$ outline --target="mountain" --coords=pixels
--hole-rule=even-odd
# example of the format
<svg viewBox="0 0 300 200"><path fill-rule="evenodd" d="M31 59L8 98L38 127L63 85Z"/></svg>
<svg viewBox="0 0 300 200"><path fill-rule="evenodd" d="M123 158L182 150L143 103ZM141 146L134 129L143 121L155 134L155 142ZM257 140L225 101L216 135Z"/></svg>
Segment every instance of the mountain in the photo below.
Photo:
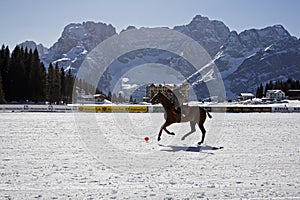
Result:
<svg viewBox="0 0 300 200"><path fill-rule="evenodd" d="M250 92L255 93L257 86L261 83L265 83L271 80L285 80L288 78L300 79L300 41L295 37L290 35L286 29L281 25L268 26L262 29L251 29L243 31L240 33L230 29L222 22L198 15L193 18L191 22L185 25L175 26L172 30L180 32L192 38L205 48L219 71L224 83L227 98L234 99L240 92ZM99 84L100 90L107 91L119 90L127 94L139 93L138 99L143 92L139 89L142 85L133 82L138 75L140 79L149 79L149 75L154 76L153 81L165 80L165 82L173 82L183 79L177 74L172 72L159 73L157 69L157 64L170 66L175 70L184 71L185 75L189 77L189 81L196 93L197 99L202 99L211 96L213 92L208 90L207 85L214 83L219 78L219 74L214 70L201 71L196 72L192 70L191 65L179 56L164 51L144 49L128 53L117 59L105 73L105 78L102 78ZM66 69L72 68L72 72L76 73L87 54L101 42L117 33L114 27L104 23L84 22L82 23L72 23L66 26L63 31L61 36L55 44L48 49L39 49L41 59L47 67L50 62L57 63ZM143 68L144 75L132 73L131 77L126 77L123 81L122 76L136 67L148 63L157 63L151 68ZM36 47L37 45L27 41L24 45ZM136 29L134 26L129 26L125 31ZM170 77L164 76L171 73Z"/></svg>
<svg viewBox="0 0 300 200"><path fill-rule="evenodd" d="M193 39L203 46L210 55L211 57L215 56L218 52L220 47L225 43L228 38L230 31L229 29L223 22L215 20L210 21L207 17L203 17L200 15L196 15L189 24L181 26L176 26L172 29L182 33L185 34Z"/></svg>
<svg viewBox="0 0 300 200"><path fill-rule="evenodd" d="M235 99L238 94L242 92L251 92L255 94L256 89L260 83L266 83L272 80L286 80L289 78L300 80L300 64L299 60L300 56L300 41L295 37L290 35L286 29L281 25L268 26L262 29L254 29L246 30L238 34L236 31L231 31L221 22L213 20L197 15L189 25L174 27L174 30L177 30L191 37L204 47L211 56L221 75L224 83L227 98L231 99ZM206 82L206 85L217 77L217 74L210 75L212 79L208 80L206 76L194 74L193 77L197 77L197 80L192 80L194 91L203 91L203 82ZM198 92L197 97L203 97Z"/></svg>
<svg viewBox="0 0 300 200"><path fill-rule="evenodd" d="M280 25L275 25L260 29L254 29L246 30L238 34L233 30L230 35L218 53L214 58L216 64L222 76L228 97L233 98L240 92L255 92L258 84L267 82L271 80L285 80L289 78L300 79L300 75L299 71L300 67L299 59L300 53L300 43L298 39L292 36Z"/></svg>
<svg viewBox="0 0 300 200"><path fill-rule="evenodd" d="M37 44L33 41L26 41L24 42L20 43L22 44L18 44L18 46L23 47L25 50L25 48L35 50L33 49L37 49L39 53L39 55L43 55L48 53L48 48L43 46L42 44Z"/></svg>
<svg viewBox="0 0 300 200"><path fill-rule="evenodd" d="M89 22L77 23L72 23L66 26L63 31L61 36L55 44L51 47L47 53L41 55L42 60L47 66L50 62L54 63L58 63L58 65L64 67L65 69L72 68L75 72L80 66L86 55L100 43L115 34L116 34L116 30L112 25L108 25L104 23L98 23L87 21Z"/></svg>

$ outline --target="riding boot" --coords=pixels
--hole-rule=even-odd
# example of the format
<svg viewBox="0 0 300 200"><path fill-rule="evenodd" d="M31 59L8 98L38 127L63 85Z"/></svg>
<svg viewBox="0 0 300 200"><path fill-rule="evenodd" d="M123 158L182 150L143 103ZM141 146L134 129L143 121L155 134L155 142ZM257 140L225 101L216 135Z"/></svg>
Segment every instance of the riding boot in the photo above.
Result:
<svg viewBox="0 0 300 200"><path fill-rule="evenodd" d="M181 109L179 106L176 110L175 108L176 116L176 121L179 122L181 121Z"/></svg>

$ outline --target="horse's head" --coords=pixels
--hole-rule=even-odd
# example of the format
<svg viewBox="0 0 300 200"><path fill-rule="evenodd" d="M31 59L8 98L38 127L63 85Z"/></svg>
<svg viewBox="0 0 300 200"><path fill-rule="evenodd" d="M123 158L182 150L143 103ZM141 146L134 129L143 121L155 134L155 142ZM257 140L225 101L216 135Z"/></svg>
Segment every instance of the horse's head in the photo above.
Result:
<svg viewBox="0 0 300 200"><path fill-rule="evenodd" d="M152 103L150 104L156 104L161 103L161 98L163 94L161 92L157 92L159 93L156 93L153 97L150 102Z"/></svg>

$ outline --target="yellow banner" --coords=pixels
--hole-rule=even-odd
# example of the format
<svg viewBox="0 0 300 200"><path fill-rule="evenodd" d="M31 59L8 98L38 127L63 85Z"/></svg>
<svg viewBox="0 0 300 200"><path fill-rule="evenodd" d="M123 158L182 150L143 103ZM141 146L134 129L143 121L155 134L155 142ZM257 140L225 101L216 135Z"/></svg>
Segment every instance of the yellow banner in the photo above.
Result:
<svg viewBox="0 0 300 200"><path fill-rule="evenodd" d="M134 113L143 113L148 112L148 110L147 106L129 106L129 112Z"/></svg>
<svg viewBox="0 0 300 200"><path fill-rule="evenodd" d="M147 106L134 106L136 105L130 106L124 105L102 106L91 106L81 105L83 106L78 106L78 112L94 112L111 113L129 113L127 112L134 113L143 113L148 112L148 110Z"/></svg>

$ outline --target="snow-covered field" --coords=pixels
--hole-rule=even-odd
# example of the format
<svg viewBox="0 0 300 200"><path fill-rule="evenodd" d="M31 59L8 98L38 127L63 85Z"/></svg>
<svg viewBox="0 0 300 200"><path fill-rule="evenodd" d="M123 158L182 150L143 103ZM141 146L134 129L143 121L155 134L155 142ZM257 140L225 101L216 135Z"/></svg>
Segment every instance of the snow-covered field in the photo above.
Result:
<svg viewBox="0 0 300 200"><path fill-rule="evenodd" d="M95 114L91 113L0 113L0 199L201 199L300 199L300 122L300 113L226 113L212 113L214 119L208 119L205 124L207 131L205 144L200 148L195 145L199 140L200 130L182 141L181 137L189 131L189 123L171 125L169 129L175 132L177 136L170 136L164 133L159 146L156 140L156 135L163 121L162 113L134 113L130 114L112 113ZM143 140L146 136L151 139L147 142Z"/></svg>

